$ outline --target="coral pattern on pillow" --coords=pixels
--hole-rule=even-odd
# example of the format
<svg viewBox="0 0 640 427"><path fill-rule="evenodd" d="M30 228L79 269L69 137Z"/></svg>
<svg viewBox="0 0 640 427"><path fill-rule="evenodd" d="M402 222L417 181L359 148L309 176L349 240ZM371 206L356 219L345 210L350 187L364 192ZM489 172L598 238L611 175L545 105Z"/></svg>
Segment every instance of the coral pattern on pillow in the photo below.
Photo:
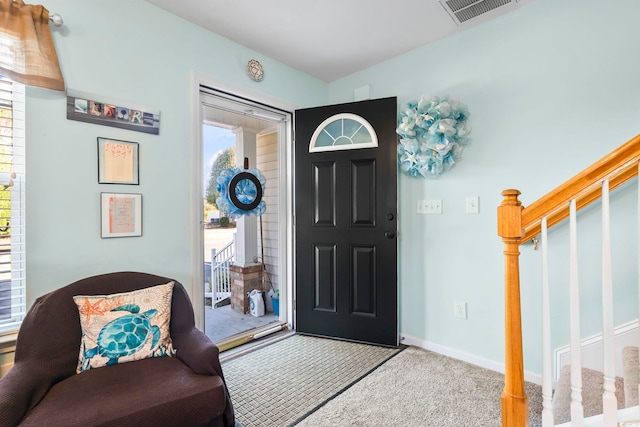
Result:
<svg viewBox="0 0 640 427"><path fill-rule="evenodd" d="M78 373L95 368L153 357L176 356L169 331L172 294L174 282L125 293L106 295L79 295L72 297L78 307L82 332L77 370Z"/></svg>

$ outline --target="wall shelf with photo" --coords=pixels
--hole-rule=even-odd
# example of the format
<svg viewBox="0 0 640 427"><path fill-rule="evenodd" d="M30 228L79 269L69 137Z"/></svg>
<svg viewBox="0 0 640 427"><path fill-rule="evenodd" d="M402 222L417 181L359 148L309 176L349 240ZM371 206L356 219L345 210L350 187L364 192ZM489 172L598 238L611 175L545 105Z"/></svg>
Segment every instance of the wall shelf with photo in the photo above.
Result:
<svg viewBox="0 0 640 427"><path fill-rule="evenodd" d="M102 125L158 135L160 128L160 111L151 108L120 101L113 100L97 95L93 95L77 91L67 90L67 119Z"/></svg>

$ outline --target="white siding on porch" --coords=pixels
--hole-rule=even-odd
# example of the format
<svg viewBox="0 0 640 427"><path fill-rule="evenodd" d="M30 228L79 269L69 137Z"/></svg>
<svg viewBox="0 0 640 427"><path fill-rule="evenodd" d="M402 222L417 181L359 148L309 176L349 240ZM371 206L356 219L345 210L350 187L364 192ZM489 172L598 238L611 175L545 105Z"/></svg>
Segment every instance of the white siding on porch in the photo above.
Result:
<svg viewBox="0 0 640 427"><path fill-rule="evenodd" d="M278 272L279 268L279 261L278 257L279 249L279 219L280 209L278 201L279 194L278 131L260 133L256 139L256 158L257 168L267 177L263 199L266 203L266 211L262 218L264 248L261 248L260 233L258 231L258 249L259 257L264 249L264 261L266 266L265 289L268 293L270 286L270 281L274 289L278 289L280 281Z"/></svg>

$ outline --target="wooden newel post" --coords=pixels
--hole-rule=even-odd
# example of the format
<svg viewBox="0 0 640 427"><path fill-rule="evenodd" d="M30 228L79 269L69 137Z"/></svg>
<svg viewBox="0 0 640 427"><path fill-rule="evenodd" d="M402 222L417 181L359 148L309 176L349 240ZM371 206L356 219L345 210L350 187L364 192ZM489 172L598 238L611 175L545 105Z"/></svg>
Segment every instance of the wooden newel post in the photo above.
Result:
<svg viewBox="0 0 640 427"><path fill-rule="evenodd" d="M524 371L522 338L521 315L519 269L519 253L520 240L523 234L522 219L522 207L518 197L521 193L517 190L510 189L502 192L504 199L498 209L498 234L504 242L505 270L505 384L501 399L502 417L502 427L524 427L528 425L528 402L524 387Z"/></svg>

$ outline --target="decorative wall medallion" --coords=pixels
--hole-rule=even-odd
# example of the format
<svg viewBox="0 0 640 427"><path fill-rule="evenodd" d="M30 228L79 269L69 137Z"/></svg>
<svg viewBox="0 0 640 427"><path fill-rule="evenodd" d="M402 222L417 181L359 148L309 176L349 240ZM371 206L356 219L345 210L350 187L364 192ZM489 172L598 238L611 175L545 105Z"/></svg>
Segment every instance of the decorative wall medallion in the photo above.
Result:
<svg viewBox="0 0 640 427"><path fill-rule="evenodd" d="M253 80L257 82L263 80L264 76L264 70L260 62L254 59L248 60L247 69L247 73L249 77Z"/></svg>

